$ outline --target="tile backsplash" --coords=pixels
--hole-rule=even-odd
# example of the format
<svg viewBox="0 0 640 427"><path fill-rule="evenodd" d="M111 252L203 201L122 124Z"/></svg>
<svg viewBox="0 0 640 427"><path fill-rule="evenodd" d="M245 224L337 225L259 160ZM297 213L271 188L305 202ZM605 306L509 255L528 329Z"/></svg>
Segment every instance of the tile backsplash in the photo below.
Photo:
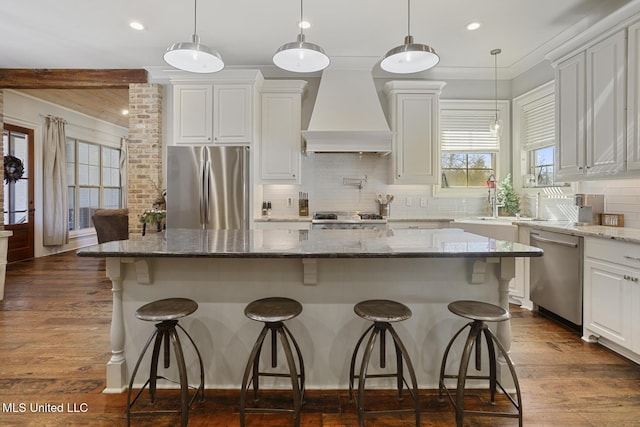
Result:
<svg viewBox="0 0 640 427"><path fill-rule="evenodd" d="M297 216L297 195L300 191L309 193L310 212L323 211L355 211L378 212L377 194L381 194L385 199L387 194L393 195L394 199L390 205L390 218L459 217L488 214L486 198L451 199L433 198L431 185L388 185L391 157L377 154L327 153L314 153L302 158L302 185L264 185L263 190L263 199L272 201L273 216ZM287 206L287 198L293 198L292 207Z"/></svg>
<svg viewBox="0 0 640 427"><path fill-rule="evenodd" d="M605 194L605 213L613 213L624 214L624 219L625 227L640 228L640 178L633 178L633 179L581 182L578 186L578 191L584 193Z"/></svg>

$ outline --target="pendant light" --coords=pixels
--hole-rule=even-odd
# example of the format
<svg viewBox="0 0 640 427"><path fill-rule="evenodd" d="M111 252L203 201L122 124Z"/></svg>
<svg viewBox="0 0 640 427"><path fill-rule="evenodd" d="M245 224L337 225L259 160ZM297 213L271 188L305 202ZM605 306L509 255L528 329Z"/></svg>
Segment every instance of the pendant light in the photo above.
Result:
<svg viewBox="0 0 640 427"><path fill-rule="evenodd" d="M413 37L410 32L410 0L407 0L408 4L407 35L404 40L404 44L396 47L388 51L380 64L381 68L387 72L396 73L413 73L427 70L439 64L440 58L433 48L424 44L414 43Z"/></svg>
<svg viewBox="0 0 640 427"><path fill-rule="evenodd" d="M494 56L494 72L495 106L495 116L493 120L490 125L490 131L498 137L502 135L503 126L502 120L499 119L498 112L498 88L497 65L497 56L501 53L501 49L494 49L489 52Z"/></svg>
<svg viewBox="0 0 640 427"><path fill-rule="evenodd" d="M194 31L191 42L181 42L172 44L166 51L164 55L164 60L170 65L178 69L195 73L211 73L221 71L224 67L224 63L219 53L205 45L201 44L197 31L197 0L194 0Z"/></svg>
<svg viewBox="0 0 640 427"><path fill-rule="evenodd" d="M284 44L277 50L273 57L273 61L276 66L287 71L303 73L320 71L326 68L330 64L330 60L321 47L313 43L306 42L302 24L300 27L300 33L297 37L296 41ZM303 20L303 0L300 0L300 24Z"/></svg>

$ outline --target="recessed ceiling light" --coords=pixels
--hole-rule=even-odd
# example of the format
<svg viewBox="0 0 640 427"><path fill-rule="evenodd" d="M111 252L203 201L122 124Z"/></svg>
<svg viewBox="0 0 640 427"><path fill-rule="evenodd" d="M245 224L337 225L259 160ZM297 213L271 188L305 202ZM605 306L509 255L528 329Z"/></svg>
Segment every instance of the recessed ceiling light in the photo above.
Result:
<svg viewBox="0 0 640 427"><path fill-rule="evenodd" d="M129 114L129 110L128 109L124 109L121 111L122 115L127 115Z"/></svg>
<svg viewBox="0 0 640 427"><path fill-rule="evenodd" d="M309 29L311 26L310 22L306 21L302 20L304 21L299 22L298 26L302 29Z"/></svg>
<svg viewBox="0 0 640 427"><path fill-rule="evenodd" d="M142 23L134 21L129 24L132 29L139 31L141 31L145 29L144 25Z"/></svg>
<svg viewBox="0 0 640 427"><path fill-rule="evenodd" d="M478 22L470 22L466 27L466 29L472 31L477 29L482 25Z"/></svg>

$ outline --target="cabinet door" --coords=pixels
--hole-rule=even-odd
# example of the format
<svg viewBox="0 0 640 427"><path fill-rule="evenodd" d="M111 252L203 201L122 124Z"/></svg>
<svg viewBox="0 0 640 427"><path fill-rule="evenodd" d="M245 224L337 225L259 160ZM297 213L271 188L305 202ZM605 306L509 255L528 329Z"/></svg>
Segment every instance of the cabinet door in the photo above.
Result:
<svg viewBox="0 0 640 427"><path fill-rule="evenodd" d="M438 94L398 94L395 99L396 107L394 149L393 147L394 167L394 184L438 184L437 174L440 150L439 145L438 118L439 119Z"/></svg>
<svg viewBox="0 0 640 427"><path fill-rule="evenodd" d="M628 123L627 146L627 170L640 170L640 22L629 27L628 32L628 98L627 102L628 108L627 117Z"/></svg>
<svg viewBox="0 0 640 427"><path fill-rule="evenodd" d="M215 85L213 94L214 104L214 114L213 118L214 140L215 144L244 144L251 143L252 139L252 89L251 85Z"/></svg>
<svg viewBox="0 0 640 427"><path fill-rule="evenodd" d="M626 49L625 32L621 31L587 49L586 55L586 74L587 88L586 93L587 113L586 162L585 167L588 175L598 175L614 173L626 169L624 154L625 150L626 88Z"/></svg>
<svg viewBox="0 0 640 427"><path fill-rule="evenodd" d="M173 90L174 98L173 123L174 143L203 144L212 142L212 95L213 87L210 85L175 85Z"/></svg>
<svg viewBox="0 0 640 427"><path fill-rule="evenodd" d="M556 86L556 141L557 146L556 153L556 177L563 179L569 179L583 176L583 170L585 163L585 123L584 119L585 109L585 54L581 53L557 65L555 70Z"/></svg>
<svg viewBox="0 0 640 427"><path fill-rule="evenodd" d="M266 93L262 95L261 146L260 154L261 162L261 180L266 181L276 181L282 183L299 183L300 177L301 135L301 94L286 94Z"/></svg>
<svg viewBox="0 0 640 427"><path fill-rule="evenodd" d="M586 260L584 264L584 307L583 311L585 334L594 333L628 349L633 349L632 335L634 299L633 284L628 278L628 271L621 267L600 261Z"/></svg>

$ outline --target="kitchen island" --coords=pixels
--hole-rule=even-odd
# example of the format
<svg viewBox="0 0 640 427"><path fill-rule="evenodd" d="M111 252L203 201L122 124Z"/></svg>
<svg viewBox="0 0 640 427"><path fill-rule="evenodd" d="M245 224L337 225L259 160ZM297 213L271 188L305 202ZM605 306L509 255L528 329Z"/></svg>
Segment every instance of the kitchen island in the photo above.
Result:
<svg viewBox="0 0 640 427"><path fill-rule="evenodd" d="M459 299L472 299L498 304L508 309L508 283L514 276L514 257L541 256L541 250L517 243L497 240L451 229L421 230L201 230L170 229L165 231L125 241L108 242L79 250L78 256L106 257L106 274L112 282L113 310L111 329L111 358L107 365L107 392L121 392L126 388L130 372L154 325L134 318L135 309L150 301L170 297L192 298L198 302L200 309L180 322L191 334L203 355L207 388L239 388L245 363L261 325L244 317L243 310L250 301L267 296L286 296L300 301L304 308L301 315L287 323L301 347L307 372L307 387L311 389L329 389L346 388L348 383L348 362L356 341L368 324L353 313L353 304L366 299L393 299L408 305L413 312L412 318L397 325L397 330L411 355L420 388L437 388L440 361L447 341L465 322L448 312L447 303ZM508 350L511 340L509 321L496 325L498 336ZM456 364L459 353L455 349L449 359ZM189 374L194 376L196 367L189 366Z"/></svg>

